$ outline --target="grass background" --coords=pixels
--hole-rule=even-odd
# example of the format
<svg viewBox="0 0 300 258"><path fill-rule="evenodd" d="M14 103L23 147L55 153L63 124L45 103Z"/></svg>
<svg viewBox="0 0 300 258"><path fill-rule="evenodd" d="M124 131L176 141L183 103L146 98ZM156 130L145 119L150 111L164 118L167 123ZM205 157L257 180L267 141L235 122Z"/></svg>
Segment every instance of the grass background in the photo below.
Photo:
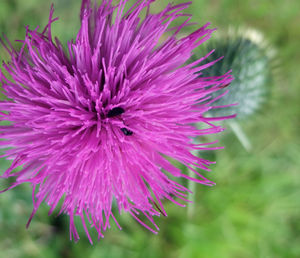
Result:
<svg viewBox="0 0 300 258"><path fill-rule="evenodd" d="M254 147L251 153L246 152L230 130L222 135L216 136L227 149L214 153L206 153L202 154L218 161L209 177L218 184L213 188L197 185L195 198L196 202L192 216L187 217L187 209L178 207L169 203L164 203L169 216L156 219L161 232L156 236L146 230L127 215L118 218L123 228L122 232L114 227L107 231L103 239L91 246L82 231L80 241L76 244L69 241L67 216L47 217L48 207L44 204L35 217L29 229L24 229L32 208L30 186L24 185L0 195L0 257L150 257L178 257L187 258L210 257L233 258L262 257L300 257L300 173L300 138L299 134L300 120L299 94L300 68L300 53L299 49L300 35L300 0L195 0L189 10L193 15L193 21L203 24L208 21L220 29L215 34L232 26L245 26L255 28L263 32L268 40L274 45L278 53L276 59L279 64L269 101L260 112L242 125ZM78 10L81 0L26 0L0 0L0 32L5 33L10 40L22 39L25 33L24 25L30 25L31 29L39 25L44 26L47 21L50 4L54 2L57 16L61 19L53 25L55 34L65 42L74 36L79 27ZM157 10L167 4L168 0L158 0L154 6ZM0 160L1 172L10 164L6 160ZM9 58L0 47L0 60ZM0 185L2 189L10 183L1 180ZM173 3L180 3L184 1L176 0Z"/></svg>

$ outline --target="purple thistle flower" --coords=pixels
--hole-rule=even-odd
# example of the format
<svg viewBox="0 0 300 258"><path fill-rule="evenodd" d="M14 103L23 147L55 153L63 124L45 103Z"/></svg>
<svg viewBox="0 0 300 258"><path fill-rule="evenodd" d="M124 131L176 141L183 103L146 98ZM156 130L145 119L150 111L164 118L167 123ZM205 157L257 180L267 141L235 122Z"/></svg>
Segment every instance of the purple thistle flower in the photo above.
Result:
<svg viewBox="0 0 300 258"><path fill-rule="evenodd" d="M70 237L79 240L73 217L80 216L88 238L92 242L85 220L97 230L99 237L103 237L103 232L109 227L110 217L118 224L112 212L112 203L116 203L119 211L129 212L138 222L153 232L158 230L152 216L166 215L161 201L166 199L184 207L175 198L185 201L188 189L168 177L168 175L184 178L206 185L214 184L197 172L196 168L207 170L212 162L193 155L190 151L197 150L218 149L207 144L194 144L193 137L220 132L224 129L211 122L233 117L210 118L203 116L215 100L210 94L229 84L232 79L230 73L217 77L203 77L199 72L217 61L198 66L206 57L187 65L193 50L209 38L214 30L208 28L209 23L187 36L179 37L181 30L189 25L191 16L182 12L190 3L168 5L161 13L151 14L149 10L152 0L138 0L128 11L124 11L126 0L122 0L114 7L111 0L103 0L102 4L93 6L89 0L83 0L80 17L82 25L75 40L68 43L68 50L64 50L59 40L52 40L51 25L55 20L52 6L48 24L42 32L28 28L20 50L15 50L7 39L1 42L11 57L11 61L2 65L7 75L1 72L2 87L8 100L0 101L1 121L10 121L10 125L0 125L1 147L6 148L3 157L14 161L1 178L16 177L16 182L2 192L29 181L33 188L33 209L27 227L43 200L49 205L51 214L61 199L63 200L60 212L70 216ZM170 159L177 160L196 173L197 178L190 177L170 163ZM179 17L188 17L183 24L170 28L170 24ZM138 215L143 215L154 225L154 229L144 223ZM195 127L196 122L207 126L200 130ZM146 14L142 20L141 13L144 9Z"/></svg>

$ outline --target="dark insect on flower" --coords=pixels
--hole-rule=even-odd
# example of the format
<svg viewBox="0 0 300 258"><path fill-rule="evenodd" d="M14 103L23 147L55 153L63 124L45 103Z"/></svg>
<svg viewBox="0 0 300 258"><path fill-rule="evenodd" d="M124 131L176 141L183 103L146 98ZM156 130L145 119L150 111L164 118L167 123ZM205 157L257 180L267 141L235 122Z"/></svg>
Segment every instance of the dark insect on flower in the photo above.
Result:
<svg viewBox="0 0 300 258"><path fill-rule="evenodd" d="M134 133L126 128L121 128L121 131L125 134L123 135L130 136Z"/></svg>
<svg viewBox="0 0 300 258"><path fill-rule="evenodd" d="M191 154L192 150L215 149L204 144L194 144L193 137L220 132L224 129L211 123L231 117L208 118L204 114L215 100L209 96L232 80L230 73L215 77L198 76L200 71L214 64L218 60L198 66L211 53L191 64L186 64L192 55L192 51L208 39L213 31L207 24L187 36L179 36L180 31L189 25L190 16L182 12L189 4L168 5L161 13L153 14L149 11L152 0L138 0L125 13L124 9L127 1L123 0L115 7L110 0L103 0L100 5L94 5L88 0L83 0L81 11L81 27L75 40L70 41L66 52L59 41L52 39L51 25L55 20L51 9L49 22L44 31L32 30L28 28L20 50L14 49L10 43L2 43L11 57L11 61L2 65L8 76L1 73L2 88L8 99L0 102L1 120L10 121L10 125L1 125L0 132L6 158L13 160L10 168L4 172L2 178L16 177L16 182L3 192L25 182L31 183L33 190L33 209L28 225L42 202L49 204L51 214L62 198L61 212L70 216L70 234L76 239L80 239L73 220L76 216L80 217L88 237L91 242L87 222L97 230L99 237L103 237L103 233L110 225L111 217L118 225L112 210L113 201L120 212L128 212L140 223L153 232L159 230L152 217L166 213L161 200L168 200L184 207L176 198L185 201L188 189L167 176L182 177L206 185L214 184L197 172L196 167L207 170L211 162ZM177 160L196 173L197 178L190 177L170 163L170 159ZM187 17L184 23L175 27L169 27L179 17ZM155 226L155 230L142 221L139 215L146 217ZM200 130L195 127L196 122L207 126ZM141 13L145 14L142 20Z"/></svg>
<svg viewBox="0 0 300 258"><path fill-rule="evenodd" d="M125 111L124 109L120 107L117 107L112 109L108 112L107 117L109 117L109 118L123 114Z"/></svg>

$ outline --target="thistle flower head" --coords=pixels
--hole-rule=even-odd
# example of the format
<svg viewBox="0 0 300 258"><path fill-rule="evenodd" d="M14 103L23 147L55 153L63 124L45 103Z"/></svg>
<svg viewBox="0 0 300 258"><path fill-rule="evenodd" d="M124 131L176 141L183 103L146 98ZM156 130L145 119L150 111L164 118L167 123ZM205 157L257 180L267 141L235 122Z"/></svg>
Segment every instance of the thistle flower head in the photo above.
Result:
<svg viewBox="0 0 300 258"><path fill-rule="evenodd" d="M255 30L251 29L242 28L238 30L231 29L222 36L207 43L205 47L198 51L201 53L205 53L204 49L217 49L214 53L207 58L206 62L212 61L221 55L224 55L224 61L220 62L202 72L202 76L217 76L222 74L229 69L233 70L232 74L235 79L229 86L218 92L211 94L215 97L224 91L230 90L230 93L215 102L215 105L221 106L228 105L232 103L238 103L238 105L233 105L225 109L214 109L209 112L214 116L225 116L229 114L237 114L237 119L242 120L247 120L259 111L266 102L270 94L270 87L272 84L273 71L276 66L274 62L275 52L268 42L264 39L263 34ZM197 57L192 58L196 60Z"/></svg>
<svg viewBox="0 0 300 258"><path fill-rule="evenodd" d="M96 229L100 238L109 226L110 218L116 221L112 211L112 203L116 204L118 210L130 213L139 222L154 233L158 229L152 217L165 213L161 200L167 199L183 207L175 198L185 200L186 188L169 177L181 177L207 185L214 184L196 171L197 167L207 170L211 162L193 155L190 151L211 147L193 143L193 137L220 132L223 128L213 125L212 121L230 117L208 118L203 115L215 101L208 96L233 80L229 73L216 77L200 77L198 73L216 62L198 66L206 57L187 65L187 61L192 55L192 51L208 39L213 31L207 24L186 37L179 37L179 32L187 26L191 17L182 11L190 4L168 5L161 13L152 14L150 10L151 0L139 0L125 12L126 0L113 7L112 0L103 0L100 5L94 5L88 0L83 0L80 17L81 27L75 40L70 41L65 51L58 39L52 39L51 24L56 20L51 9L49 23L43 31L27 29L21 48L17 50L8 42L2 43L11 56L11 61L3 64L1 75L2 87L8 99L0 102L1 120L10 121L9 125L1 126L1 147L6 148L4 156L13 161L11 167L3 174L2 178L15 177L17 181L6 190L28 181L33 187L33 211L28 224L43 201L50 206L50 215L62 198L61 212L70 215L70 235L79 240L73 217L79 216L90 240L88 224ZM174 166L170 160L177 160L196 173L198 178L190 177ZM187 18L183 24L172 28L172 22L181 17ZM204 129L199 130L193 125L200 122L207 125ZM141 220L140 215L146 217L154 226L149 226ZM141 12L147 13L141 18Z"/></svg>

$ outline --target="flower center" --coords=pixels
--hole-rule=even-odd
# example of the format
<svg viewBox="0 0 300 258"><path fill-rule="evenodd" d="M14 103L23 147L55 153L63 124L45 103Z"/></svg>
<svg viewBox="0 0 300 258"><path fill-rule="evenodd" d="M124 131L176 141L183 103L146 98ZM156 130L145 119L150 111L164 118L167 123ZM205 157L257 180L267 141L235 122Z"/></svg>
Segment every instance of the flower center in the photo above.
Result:
<svg viewBox="0 0 300 258"><path fill-rule="evenodd" d="M124 113L126 111L121 107L116 107L112 109L107 113L107 117L109 118L113 117L118 116ZM123 135L130 136L134 133L133 132L124 127L125 128L121 128L121 131L125 134Z"/></svg>

